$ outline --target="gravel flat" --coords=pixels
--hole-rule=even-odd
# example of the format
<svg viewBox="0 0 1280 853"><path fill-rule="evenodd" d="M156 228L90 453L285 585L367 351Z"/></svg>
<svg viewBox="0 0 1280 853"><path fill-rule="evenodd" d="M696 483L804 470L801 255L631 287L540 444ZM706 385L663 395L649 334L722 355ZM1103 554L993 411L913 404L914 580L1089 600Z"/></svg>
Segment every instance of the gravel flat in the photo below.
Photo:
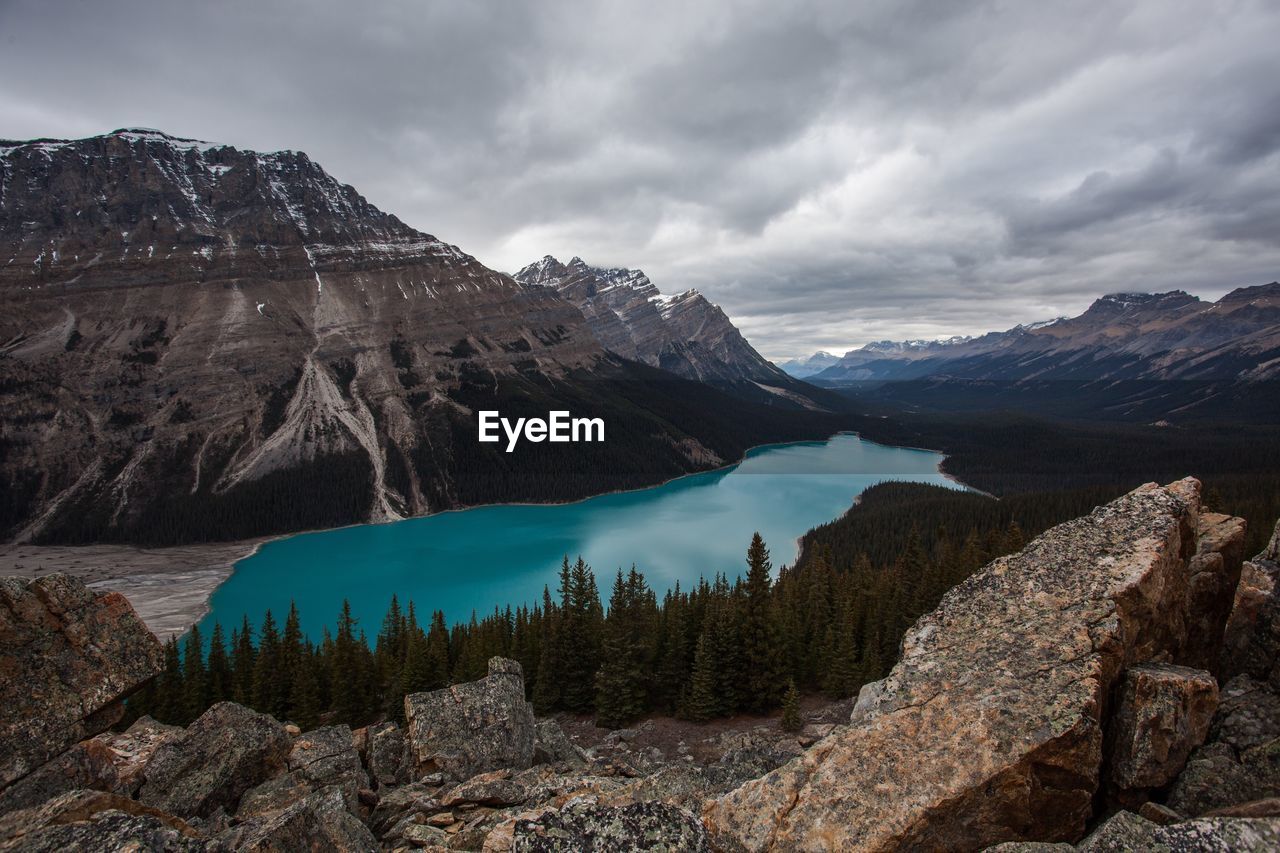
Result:
<svg viewBox="0 0 1280 853"><path fill-rule="evenodd" d="M121 545L59 546L0 545L0 576L34 577L60 571L81 579L93 589L118 591L125 595L147 625L161 640L184 632L207 612L207 603L212 593L231 573L235 562L252 553L263 540L246 541L150 549Z"/></svg>

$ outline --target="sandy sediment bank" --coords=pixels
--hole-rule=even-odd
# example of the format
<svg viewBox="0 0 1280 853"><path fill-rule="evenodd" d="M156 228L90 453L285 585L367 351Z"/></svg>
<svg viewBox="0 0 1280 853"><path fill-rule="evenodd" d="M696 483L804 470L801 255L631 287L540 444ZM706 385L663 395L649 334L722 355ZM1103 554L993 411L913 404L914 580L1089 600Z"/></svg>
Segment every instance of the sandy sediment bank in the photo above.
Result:
<svg viewBox="0 0 1280 853"><path fill-rule="evenodd" d="M216 587L230 576L234 563L252 553L263 540L246 541L148 549L124 545L54 546L0 545L0 576L32 577L61 572L77 577L93 589L118 591L125 595L147 625L161 640L184 632L207 612L209 599Z"/></svg>

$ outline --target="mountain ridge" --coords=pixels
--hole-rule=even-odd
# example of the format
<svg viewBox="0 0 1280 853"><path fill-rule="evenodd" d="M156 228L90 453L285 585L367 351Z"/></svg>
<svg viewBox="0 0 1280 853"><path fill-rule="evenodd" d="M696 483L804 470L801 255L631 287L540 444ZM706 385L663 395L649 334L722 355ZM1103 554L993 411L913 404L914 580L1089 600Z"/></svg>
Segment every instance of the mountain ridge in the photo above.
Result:
<svg viewBox="0 0 1280 853"><path fill-rule="evenodd" d="M814 436L838 427L773 412L616 355L603 347L579 310L552 290L527 286L374 206L300 152L258 153L139 129L83 139L12 144L0 148L0 285L9 309L0 320L0 398L5 437L0 444L0 535L39 542L145 541L153 544L235 538L404 517L495 500L560 500L648 484L734 459L752 444ZM540 417L552 408L607 416L609 447L539 445L523 453L521 469L474 441L476 407Z"/></svg>
<svg viewBox="0 0 1280 853"><path fill-rule="evenodd" d="M1180 290L1154 294L1116 292L1099 297L1080 315L1017 326L1002 332L936 341L878 342L847 352L839 362L811 376L815 381L829 383L914 380L935 377L990 381L1011 381L1040 379L1253 380L1280 377L1280 282L1235 289L1215 302L1207 302Z"/></svg>
<svg viewBox="0 0 1280 853"><path fill-rule="evenodd" d="M637 269L592 267L576 255L567 265L549 254L516 272L515 279L527 285L551 288L582 310L595 334L609 350L686 377L703 381L724 381L785 382L786 374L755 351L721 309L692 288L675 295L663 295L644 272Z"/></svg>

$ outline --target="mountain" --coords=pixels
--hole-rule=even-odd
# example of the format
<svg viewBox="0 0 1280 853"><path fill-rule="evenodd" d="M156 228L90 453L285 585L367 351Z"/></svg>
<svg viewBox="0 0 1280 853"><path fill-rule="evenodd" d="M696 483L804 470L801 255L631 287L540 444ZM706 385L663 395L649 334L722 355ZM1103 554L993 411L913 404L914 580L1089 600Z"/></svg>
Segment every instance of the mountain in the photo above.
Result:
<svg viewBox="0 0 1280 853"><path fill-rule="evenodd" d="M795 378L804 379L840 362L840 357L824 351L819 351L804 359L793 359L777 364L779 368Z"/></svg>
<svg viewBox="0 0 1280 853"><path fill-rule="evenodd" d="M875 344L847 353L840 362L809 378L817 384L839 387L862 402L938 412L1013 409L1057 416L1148 421L1199 419L1274 422L1280 412L1280 283L1240 288L1211 303L1180 291L1157 294L1117 293L1098 298L1082 315L1025 325L979 337L888 345Z"/></svg>
<svg viewBox="0 0 1280 853"><path fill-rule="evenodd" d="M135 128L86 139L0 143L0 286L7 307L0 324L0 535L41 542L121 540L159 542L223 539L412 515L493 500L556 500L649 483L723 463L753 444L821 433L832 425L760 407L606 351L580 310L552 289L526 285L379 210L299 152L258 153ZM517 455L476 441L476 409L496 409L506 416L545 416L550 408L606 419L605 444L526 444Z"/></svg>
<svg viewBox="0 0 1280 853"><path fill-rule="evenodd" d="M1103 296L1079 316L1026 325L973 338L955 338L945 341L870 344L846 354L839 362L815 375L815 379L832 383L873 380L903 380L934 376L993 381L1050 379L1063 380L1250 380L1280 378L1280 283L1236 289L1216 302L1207 302L1179 290L1160 294L1121 293Z"/></svg>
<svg viewBox="0 0 1280 853"><path fill-rule="evenodd" d="M693 380L734 382L746 381L788 385L785 374L754 350L721 309L693 289L674 295L663 295L641 270L592 267L576 256L566 265L549 255L515 273L515 279L527 285L550 288L580 309L604 347L622 356L656 366Z"/></svg>

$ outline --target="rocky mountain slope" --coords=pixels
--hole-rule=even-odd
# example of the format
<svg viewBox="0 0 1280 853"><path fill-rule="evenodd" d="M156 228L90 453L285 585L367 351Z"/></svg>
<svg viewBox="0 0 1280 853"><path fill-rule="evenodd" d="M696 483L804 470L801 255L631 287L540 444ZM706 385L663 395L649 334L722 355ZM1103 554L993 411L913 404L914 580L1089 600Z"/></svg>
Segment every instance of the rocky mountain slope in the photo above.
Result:
<svg viewBox="0 0 1280 853"><path fill-rule="evenodd" d="M640 730L618 730L590 749L581 748L552 720L534 718L518 663L494 657L486 679L405 697L406 726L387 721L356 730L335 724L306 731L225 701L183 729L141 718L125 731L105 731L120 716L119 696L161 671L160 647L115 596L95 596L65 576L0 583L0 664L23 666L23 684L6 679L0 709L0 849L287 850L885 850L1101 851L1105 850L1264 851L1280 846L1280 563L1280 526L1264 553L1242 562L1243 523L1203 508L1195 479L1165 486L1150 484L1035 539L1020 553L998 559L949 593L904 639L901 660L885 680L865 686L846 723L810 725L795 736L768 722L738 734L711 760L639 746Z"/></svg>
<svg viewBox="0 0 1280 853"><path fill-rule="evenodd" d="M527 285L549 287L579 308L605 347L620 355L668 370L682 376L703 381L748 381L788 387L785 374L755 351L720 308L692 289L675 295L663 295L641 270L592 267L576 256L566 265L550 255L516 272L515 279Z"/></svg>
<svg viewBox="0 0 1280 853"><path fill-rule="evenodd" d="M765 412L607 352L580 311L550 288L529 286L487 268L461 251L378 210L299 152L256 153L142 130L125 130L84 140L0 143L0 288L7 308L0 318L0 536L40 542L114 540L166 543L227 538L406 516L483 501L561 499L646 483L721 463L759 442L819 434L826 428ZM523 417L556 408L607 420L607 445L532 445L514 477L502 452L475 442L477 406Z"/></svg>
<svg viewBox="0 0 1280 853"><path fill-rule="evenodd" d="M1157 294L1114 294L1102 297L1080 316L1022 326L973 338L955 338L945 341L879 342L848 353L837 363L813 375L818 380L829 382L904 380L941 376L979 381L1040 380L1260 380L1280 378L1280 282L1238 289L1211 303L1180 291Z"/></svg>

